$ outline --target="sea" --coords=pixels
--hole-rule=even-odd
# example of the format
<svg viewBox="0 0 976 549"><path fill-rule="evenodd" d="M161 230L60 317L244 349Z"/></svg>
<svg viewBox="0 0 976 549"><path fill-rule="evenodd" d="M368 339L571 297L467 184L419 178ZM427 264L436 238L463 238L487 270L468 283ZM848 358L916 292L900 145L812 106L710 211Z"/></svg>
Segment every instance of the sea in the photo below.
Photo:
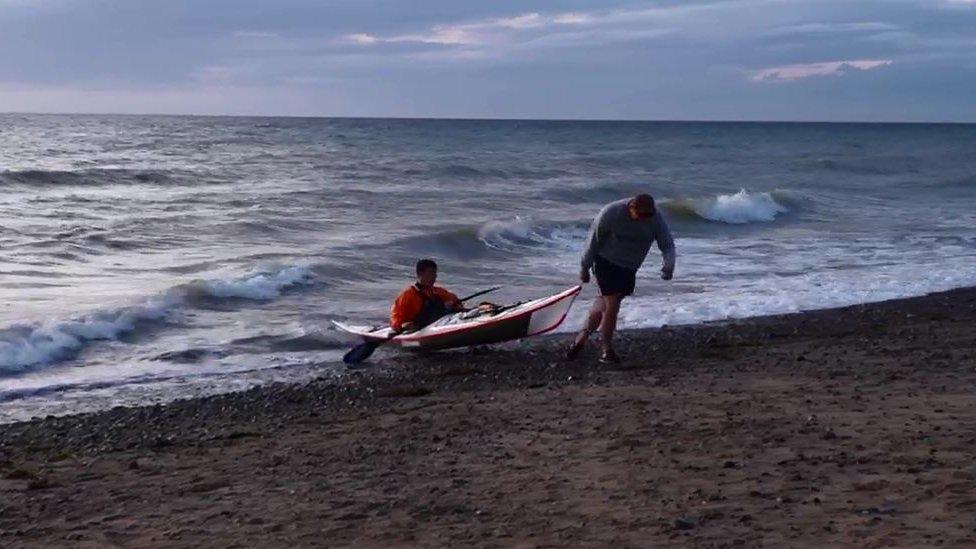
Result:
<svg viewBox="0 0 976 549"><path fill-rule="evenodd" d="M501 284L487 299L503 303L544 296L578 284L579 258L591 220L604 204L640 193L652 193L675 235L678 258L674 280L660 280L661 253L654 247L639 274L637 292L623 304L620 326L625 329L687 324L840 306L917 295L976 284L976 125L652 122L306 118L2 114L0 118L0 422L137 405L244 389L265 383L347 375L339 357L355 342L335 329L332 320L382 324L395 294L412 281L415 260L430 257L440 263L440 284L461 295ZM586 288L560 331L577 330L596 291L592 284Z"/></svg>

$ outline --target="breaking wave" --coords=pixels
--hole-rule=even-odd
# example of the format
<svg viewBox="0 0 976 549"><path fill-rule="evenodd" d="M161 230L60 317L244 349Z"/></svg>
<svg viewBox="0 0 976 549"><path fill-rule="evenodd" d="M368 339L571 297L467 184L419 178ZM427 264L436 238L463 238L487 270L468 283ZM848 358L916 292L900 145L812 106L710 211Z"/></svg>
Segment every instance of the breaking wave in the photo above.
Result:
<svg viewBox="0 0 976 549"><path fill-rule="evenodd" d="M458 258L474 258L497 252L516 252L528 249L564 249L577 247L586 236L590 222L560 222L538 221L517 216L513 219L490 221L481 225L453 227L400 239L393 244L397 247L405 248L417 253L436 253Z"/></svg>
<svg viewBox="0 0 976 549"><path fill-rule="evenodd" d="M68 321L53 320L33 325L16 325L0 330L0 374L20 372L35 366L55 363L72 357L94 341L117 340L123 335L163 321L178 309L195 305L201 300L227 299L268 300L279 296L287 288L310 282L312 276L309 268L294 266L270 273L259 273L232 280L203 280L177 286L162 294L148 298L141 304L108 311L101 311Z"/></svg>
<svg viewBox="0 0 976 549"><path fill-rule="evenodd" d="M776 199L779 194L781 200L786 201L782 193L772 192L751 193L743 188L737 193L704 198L680 199L666 199L661 201L662 208L670 214L684 218L700 218L708 221L732 224L744 224L756 222L773 222L777 217L790 211L788 207Z"/></svg>
<svg viewBox="0 0 976 549"><path fill-rule="evenodd" d="M272 273L256 274L238 279L230 280L206 280L196 281L177 287L172 290L182 294L191 300L195 298L219 299L269 300L280 296L283 290L296 285L306 283L311 279L311 271L306 267L295 267L286 268Z"/></svg>
<svg viewBox="0 0 976 549"><path fill-rule="evenodd" d="M592 220L564 221L549 221L517 216L511 219L490 221L479 226L455 226L401 239L393 244L418 253L436 253L459 258L474 258L495 252L523 252L542 249L562 251L578 251L585 240ZM737 193L702 198L680 199L661 199L660 206L669 217L694 221L738 225L742 224L773 221L791 211L789 206L793 201L787 194L778 191L755 193L740 189Z"/></svg>
<svg viewBox="0 0 976 549"><path fill-rule="evenodd" d="M529 219L516 216L514 220L489 222L480 227L478 231L478 238L486 247L507 251L511 251L522 248L577 248L582 240L586 239L589 223L583 222L570 223L546 222L539 223Z"/></svg>

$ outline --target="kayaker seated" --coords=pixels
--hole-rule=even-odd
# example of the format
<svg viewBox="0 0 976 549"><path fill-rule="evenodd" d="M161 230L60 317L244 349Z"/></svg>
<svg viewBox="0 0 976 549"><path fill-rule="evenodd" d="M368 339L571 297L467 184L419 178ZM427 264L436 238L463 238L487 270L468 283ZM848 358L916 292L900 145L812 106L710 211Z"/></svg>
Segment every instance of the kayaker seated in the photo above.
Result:
<svg viewBox="0 0 976 549"><path fill-rule="evenodd" d="M397 297L391 309L390 320L390 327L397 332L405 332L418 330L453 312L463 311L464 309L458 297L445 289L434 285L437 278L437 265L432 259L422 259L416 263L417 280L414 284L404 289Z"/></svg>

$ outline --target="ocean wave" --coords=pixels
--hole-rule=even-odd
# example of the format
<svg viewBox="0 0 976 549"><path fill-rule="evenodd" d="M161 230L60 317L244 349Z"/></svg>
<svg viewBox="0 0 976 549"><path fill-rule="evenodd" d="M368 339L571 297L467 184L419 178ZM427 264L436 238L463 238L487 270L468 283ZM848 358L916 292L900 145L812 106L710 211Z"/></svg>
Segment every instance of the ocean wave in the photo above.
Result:
<svg viewBox="0 0 976 549"><path fill-rule="evenodd" d="M169 232L144 230L151 221L146 217L116 223L114 227L70 220L64 215L59 226L50 226L47 230L31 227L33 234L15 233L20 237L6 246L7 250L30 250L60 259L86 261L88 257L105 255L113 252L145 249L158 251L164 249L180 247L189 239L186 235Z"/></svg>
<svg viewBox="0 0 976 549"><path fill-rule="evenodd" d="M529 217L517 216L511 219L490 221L478 226L465 226L446 228L421 235L402 238L393 244L418 253L434 253L465 259L480 257L493 252L515 253L536 250L578 251L586 239L592 220L560 221L537 220ZM681 199L664 198L659 201L660 207L671 217L699 222L731 224L735 225L760 222L770 222L789 212L797 202L788 192L780 191L751 193L744 189L736 193L703 198Z"/></svg>
<svg viewBox="0 0 976 549"><path fill-rule="evenodd" d="M499 252L515 252L530 249L565 249L578 246L585 237L590 222L562 222L538 221L517 216L509 220L496 220L487 222L481 225L457 226L434 231L424 234L402 238L392 243L396 247L408 249L415 253L426 254L439 254L462 259L469 259Z"/></svg>
<svg viewBox="0 0 976 549"><path fill-rule="evenodd" d="M196 281L174 288L171 292L176 291L191 300L200 298L209 299L226 299L269 300L280 296L286 288L300 284L307 283L312 277L310 268L302 266L294 266L271 273L261 273L250 276L232 280L204 280Z"/></svg>
<svg viewBox="0 0 976 549"><path fill-rule="evenodd" d="M604 204L612 201L634 196L643 193L655 194L648 184L629 182L612 182L586 186L568 185L543 192L548 196L573 203L583 202Z"/></svg>
<svg viewBox="0 0 976 549"><path fill-rule="evenodd" d="M665 199L661 201L661 207L671 215L681 218L703 219L708 221L732 224L744 224L756 222L771 222L781 215L791 211L784 203L788 201L786 193L780 191L751 193L743 189L736 193L703 198Z"/></svg>
<svg viewBox="0 0 976 549"><path fill-rule="evenodd" d="M453 164L434 168L430 170L430 174L450 177L465 178L507 178L507 173L500 169L488 168L477 168L462 164Z"/></svg>
<svg viewBox="0 0 976 549"><path fill-rule="evenodd" d="M435 165L428 167L410 167L403 169L393 169L407 176L430 176L440 178L474 179L491 178L498 178L503 179L508 177L508 174L503 170L495 168L477 168L464 164L444 164L442 165Z"/></svg>
<svg viewBox="0 0 976 549"><path fill-rule="evenodd" d="M88 345L96 341L117 340L122 336L165 320L177 309L195 306L201 300L227 299L268 300L280 296L283 291L292 286L308 283L313 275L307 267L294 266L270 273L259 273L231 280L203 280L177 286L159 295L148 298L141 304L110 311L101 311L68 321L53 320L33 325L16 325L0 330L0 374L21 372L35 366L56 363L72 357Z"/></svg>
<svg viewBox="0 0 976 549"><path fill-rule="evenodd" d="M967 190L965 191L976 189L976 175L969 175L969 176L953 178L937 182L935 186L943 189L962 190Z"/></svg>
<svg viewBox="0 0 976 549"><path fill-rule="evenodd" d="M876 176L907 174L916 174L921 172L923 162L920 158L911 156L901 155L894 156L893 155L880 156L845 157L823 158L807 160L804 165L815 171L819 170L864 175L878 175Z"/></svg>
<svg viewBox="0 0 976 549"><path fill-rule="evenodd" d="M768 192L752 192L742 189L736 193L696 198L660 198L658 202L662 210L679 219L700 220L733 224L741 224L772 221L782 214L789 213L797 201L789 192L779 190ZM599 185L583 187L565 187L547 192L549 195L576 203L582 202L605 203L651 192L647 185L634 183L605 183Z"/></svg>
<svg viewBox="0 0 976 549"><path fill-rule="evenodd" d="M578 248L581 241L586 238L589 226L588 222L536 222L531 219L517 216L512 221L495 221L484 224L478 230L478 238L486 247L507 251L511 251L522 248L549 248L572 249Z"/></svg>
<svg viewBox="0 0 976 549"><path fill-rule="evenodd" d="M0 331L0 374L20 372L34 366L58 362L70 358L91 342L102 340L117 340L121 335L135 331L140 325L164 319L179 302L175 297L165 295L152 298L142 305L127 307L116 311L98 312L79 319L67 321L49 321L36 325L16 325Z"/></svg>
<svg viewBox="0 0 976 549"><path fill-rule="evenodd" d="M463 259L470 259L483 256L489 251L478 239L478 226L455 226L432 231L426 233L399 238L392 242L393 247L408 250L412 253L424 255L443 255ZM381 248L386 248L385 244L377 246Z"/></svg>
<svg viewBox="0 0 976 549"><path fill-rule="evenodd" d="M448 164L426 168L411 167L403 170L402 174L410 176L430 176L438 178L477 179L506 179L539 180L552 179L571 175L568 171L552 168L531 168L512 166L501 168L474 167L466 164Z"/></svg>
<svg viewBox="0 0 976 549"><path fill-rule="evenodd" d="M284 334L262 335L245 338L237 339L230 342L231 348L227 352L231 354L248 353L289 352L298 352L332 350L348 348L350 338L334 331L328 332L303 332L299 334Z"/></svg>
<svg viewBox="0 0 976 549"><path fill-rule="evenodd" d="M171 184L177 181L178 174L173 171L123 169L108 169L104 168L72 171L64 170L24 170L4 171L0 172L0 187L15 186L41 187L46 186L99 186L123 184Z"/></svg>

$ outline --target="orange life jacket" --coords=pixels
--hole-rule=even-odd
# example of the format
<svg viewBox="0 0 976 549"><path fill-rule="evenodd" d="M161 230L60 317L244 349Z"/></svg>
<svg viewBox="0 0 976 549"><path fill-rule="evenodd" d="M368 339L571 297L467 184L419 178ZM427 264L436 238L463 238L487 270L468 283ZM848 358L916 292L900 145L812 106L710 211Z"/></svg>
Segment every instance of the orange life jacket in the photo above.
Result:
<svg viewBox="0 0 976 549"><path fill-rule="evenodd" d="M447 311L454 310L460 307L461 303L456 295L440 287L435 286L429 287L422 287L417 283L404 289L398 296L392 306L390 316L390 324L393 329L398 331L402 329L404 323L416 322L424 309L426 303L431 300L439 300Z"/></svg>

